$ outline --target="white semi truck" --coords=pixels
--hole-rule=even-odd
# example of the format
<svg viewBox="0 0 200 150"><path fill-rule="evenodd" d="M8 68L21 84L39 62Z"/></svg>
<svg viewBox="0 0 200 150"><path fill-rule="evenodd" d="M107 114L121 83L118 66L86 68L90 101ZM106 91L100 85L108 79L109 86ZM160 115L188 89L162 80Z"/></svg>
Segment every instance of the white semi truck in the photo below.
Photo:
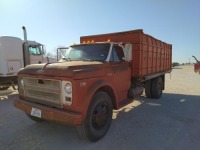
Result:
<svg viewBox="0 0 200 150"><path fill-rule="evenodd" d="M17 37L7 36L0 36L0 90L5 90L9 88L11 86L15 87L14 86L17 82L17 74L19 70L27 65L32 64L34 64L48 62L48 57L43 57L45 50L43 45L37 42L27 40L27 36L26 29L25 27L22 27L24 34L24 40L21 39Z"/></svg>

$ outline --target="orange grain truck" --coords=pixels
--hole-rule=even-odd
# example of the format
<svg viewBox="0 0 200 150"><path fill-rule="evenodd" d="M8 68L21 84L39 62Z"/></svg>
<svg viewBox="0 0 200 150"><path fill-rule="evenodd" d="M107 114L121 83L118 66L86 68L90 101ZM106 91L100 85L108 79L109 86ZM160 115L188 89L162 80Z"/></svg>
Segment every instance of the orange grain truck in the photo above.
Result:
<svg viewBox="0 0 200 150"><path fill-rule="evenodd" d="M165 74L171 72L172 60L172 45L168 44L156 39L149 35L143 33L143 30L134 30L130 31L90 36L80 37L80 44L70 46L62 60L56 63L28 65L18 73L19 98L14 101L15 106L25 112L28 117L36 121L43 121L43 120L56 122L68 125L76 126L79 134L91 141L96 141L102 138L107 132L111 124L113 109L119 109L132 102L135 97L141 95L145 88L146 97L158 99L160 98L164 89L165 81Z"/></svg>

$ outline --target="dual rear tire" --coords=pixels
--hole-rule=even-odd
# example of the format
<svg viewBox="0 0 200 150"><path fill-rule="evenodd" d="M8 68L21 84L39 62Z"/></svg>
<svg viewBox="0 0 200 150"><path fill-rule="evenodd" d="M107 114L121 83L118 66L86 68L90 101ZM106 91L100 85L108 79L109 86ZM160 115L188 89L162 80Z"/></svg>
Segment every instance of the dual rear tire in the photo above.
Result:
<svg viewBox="0 0 200 150"><path fill-rule="evenodd" d="M163 79L160 77L156 77L158 78L154 78L145 82L145 93L147 98L151 98L158 99L162 96L163 85L164 87Z"/></svg>

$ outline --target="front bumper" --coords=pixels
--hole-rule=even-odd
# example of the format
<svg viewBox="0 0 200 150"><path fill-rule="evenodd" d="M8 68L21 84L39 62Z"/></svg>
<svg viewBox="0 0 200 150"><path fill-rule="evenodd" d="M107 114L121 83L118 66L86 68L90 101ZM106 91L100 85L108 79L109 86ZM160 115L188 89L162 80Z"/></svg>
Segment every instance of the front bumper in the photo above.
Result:
<svg viewBox="0 0 200 150"><path fill-rule="evenodd" d="M70 112L65 110L57 109L59 108L54 108L43 105L38 104L33 102L23 100L19 98L14 101L15 108L16 107L20 109L26 113L28 114L32 114L31 113L32 108L36 108L41 110L42 113L41 118L48 121L57 122L62 124L76 126L81 125L81 124L83 121L83 115L79 113Z"/></svg>

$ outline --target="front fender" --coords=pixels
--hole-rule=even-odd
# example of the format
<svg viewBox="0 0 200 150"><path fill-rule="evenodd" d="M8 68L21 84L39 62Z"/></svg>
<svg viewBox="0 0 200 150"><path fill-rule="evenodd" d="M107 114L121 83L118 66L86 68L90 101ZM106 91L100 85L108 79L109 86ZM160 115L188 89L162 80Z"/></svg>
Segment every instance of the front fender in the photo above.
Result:
<svg viewBox="0 0 200 150"><path fill-rule="evenodd" d="M99 89L103 87L107 87L111 88L115 96L116 94L114 90L114 89L110 83L104 80L98 80L92 84L88 89L88 93L87 91L85 99L85 104L84 108L88 108L86 109L84 111L86 112L82 113L86 115L87 113L87 111L90 104L92 100L92 98Z"/></svg>

